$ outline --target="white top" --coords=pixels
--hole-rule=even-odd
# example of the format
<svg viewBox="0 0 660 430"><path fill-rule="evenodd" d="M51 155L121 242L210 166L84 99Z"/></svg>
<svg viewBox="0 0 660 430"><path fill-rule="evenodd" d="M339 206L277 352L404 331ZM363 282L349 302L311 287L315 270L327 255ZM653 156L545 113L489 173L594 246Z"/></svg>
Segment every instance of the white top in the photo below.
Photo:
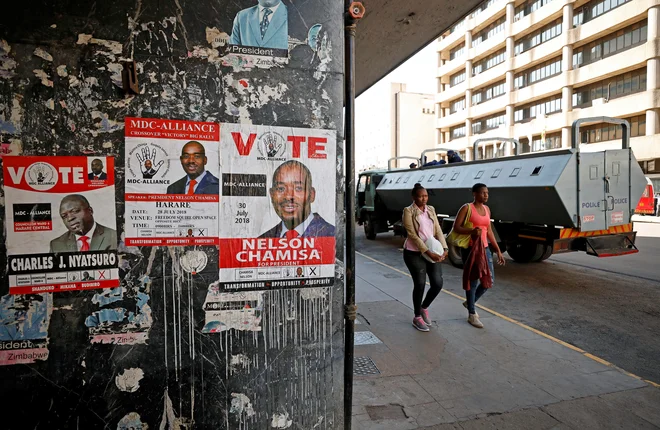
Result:
<svg viewBox="0 0 660 430"><path fill-rule="evenodd" d="M314 214L310 214L307 219L296 227L294 229L297 233L298 231L299 236L302 236L305 231L309 225L310 225L314 218ZM286 234L289 230L284 223L283 221L282 223L282 231L280 237L285 237Z"/></svg>

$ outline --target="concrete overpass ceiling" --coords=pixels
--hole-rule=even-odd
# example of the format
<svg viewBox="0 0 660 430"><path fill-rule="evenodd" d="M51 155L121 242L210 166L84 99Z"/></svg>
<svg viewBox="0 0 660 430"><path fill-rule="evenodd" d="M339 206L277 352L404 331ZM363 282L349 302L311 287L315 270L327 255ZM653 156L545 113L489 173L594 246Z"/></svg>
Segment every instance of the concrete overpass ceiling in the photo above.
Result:
<svg viewBox="0 0 660 430"><path fill-rule="evenodd" d="M364 17L358 24L356 46L356 94L360 94L435 39L455 22L466 15L479 4L481 0L369 0L363 0L367 12Z"/></svg>

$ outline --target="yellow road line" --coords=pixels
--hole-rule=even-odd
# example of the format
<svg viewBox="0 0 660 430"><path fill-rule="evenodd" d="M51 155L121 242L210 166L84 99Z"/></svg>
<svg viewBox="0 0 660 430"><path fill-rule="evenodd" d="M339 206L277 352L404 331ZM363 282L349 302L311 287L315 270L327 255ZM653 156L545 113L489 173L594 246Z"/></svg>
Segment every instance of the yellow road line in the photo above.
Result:
<svg viewBox="0 0 660 430"><path fill-rule="evenodd" d="M478 308L486 311L498 317L541 336L570 349L580 353L586 357L606 366L616 369L629 376L642 381L657 388L660 388L660 384L642 378L636 375L626 371L607 361L591 354L575 346L554 337L524 324L491 309L481 305L475 304ZM380 261L356 251L356 254L408 277L411 277L410 274ZM442 292L463 301L464 297L458 295L443 289Z"/></svg>

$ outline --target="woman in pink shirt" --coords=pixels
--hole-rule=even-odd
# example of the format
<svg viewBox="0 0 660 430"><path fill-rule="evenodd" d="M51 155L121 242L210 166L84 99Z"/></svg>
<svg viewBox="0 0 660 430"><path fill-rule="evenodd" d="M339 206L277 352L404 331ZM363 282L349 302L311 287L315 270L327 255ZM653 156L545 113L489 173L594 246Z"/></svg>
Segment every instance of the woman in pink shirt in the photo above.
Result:
<svg viewBox="0 0 660 430"><path fill-rule="evenodd" d="M469 248L461 248L461 252L463 261L467 261L472 247L472 241L481 240L485 249L485 254L490 271L492 280L494 281L494 276L493 257L489 247L489 241L495 249L497 253L498 264L505 265L505 260L494 236L491 225L490 209L484 204L488 201L489 195L487 186L481 183L477 183L472 187L472 191L474 199L473 202L465 205L460 209L455 220L453 229L460 234L469 234L472 238ZM475 309L475 302L485 293L486 289L479 282L479 280L470 281L470 289L466 291L466 300L463 304L468 310L468 322L475 327L480 328L484 328ZM468 205L471 213L469 221L473 226L473 228L467 228L463 226L467 215Z"/></svg>
<svg viewBox="0 0 660 430"><path fill-rule="evenodd" d="M412 323L415 328L421 331L428 332L432 322L429 316L428 308L441 290L443 285L441 262L446 258L448 247L438 221L436 213L433 207L426 204L428 200L428 194L425 188L416 182L412 191L413 204L403 210L403 224L407 232L407 238L404 244L404 261L410 272L413 282L413 303L415 316ZM441 243L444 252L440 255L428 249L426 242L432 236ZM431 287L424 298L427 273ZM428 261L421 254L426 254L433 262Z"/></svg>

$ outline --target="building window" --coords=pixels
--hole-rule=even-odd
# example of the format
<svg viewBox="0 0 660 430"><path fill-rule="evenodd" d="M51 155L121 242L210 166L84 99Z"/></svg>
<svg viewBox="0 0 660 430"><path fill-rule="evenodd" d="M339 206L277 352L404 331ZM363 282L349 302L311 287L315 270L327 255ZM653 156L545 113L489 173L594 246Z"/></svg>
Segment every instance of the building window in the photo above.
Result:
<svg viewBox="0 0 660 430"><path fill-rule="evenodd" d="M466 77L466 73L464 69L462 71L450 76L450 87L456 86L457 85L465 81Z"/></svg>
<svg viewBox="0 0 660 430"><path fill-rule="evenodd" d="M560 95L544 99L515 109L514 114L514 120L516 123L529 121L539 116L553 114L561 111L561 102L562 96Z"/></svg>
<svg viewBox="0 0 660 430"><path fill-rule="evenodd" d="M466 127L463 123L463 125L461 125L450 128L450 141L456 139L461 138L466 136Z"/></svg>
<svg viewBox="0 0 660 430"><path fill-rule="evenodd" d="M472 134L474 135L483 133L489 130L495 129L506 123L505 118L505 113L501 113L495 115L479 119L476 119L472 125Z"/></svg>
<svg viewBox="0 0 660 430"><path fill-rule="evenodd" d="M450 113L455 113L466 108L466 101L465 97L461 97L461 98L455 100L451 102L450 103Z"/></svg>
<svg viewBox="0 0 660 430"><path fill-rule="evenodd" d="M552 39L562 34L562 19L560 18L553 22L526 36L519 40L515 45L515 55L518 55Z"/></svg>
<svg viewBox="0 0 660 430"><path fill-rule="evenodd" d="M505 58L506 49L503 49L483 59L476 62L472 68L472 75L474 76L487 70L495 66L504 62Z"/></svg>
<svg viewBox="0 0 660 430"><path fill-rule="evenodd" d="M646 67L640 69L613 77L584 87L576 88L573 95L572 102L573 107L582 108L591 106L593 100L604 98L609 100L640 92L646 91L646 84L647 76Z"/></svg>
<svg viewBox="0 0 660 430"><path fill-rule="evenodd" d="M577 68L600 60L627 50L646 42L647 36L648 25L646 20L644 20L583 46L576 49L573 55L573 67Z"/></svg>
<svg viewBox="0 0 660 430"><path fill-rule="evenodd" d="M561 56L557 58L547 61L515 75L514 80L514 88L519 89L535 83L552 77L561 74L562 60Z"/></svg>
<svg viewBox="0 0 660 430"><path fill-rule="evenodd" d="M450 50L450 61L461 56L465 53L465 44L464 42L462 43L456 47Z"/></svg>
<svg viewBox="0 0 660 430"><path fill-rule="evenodd" d="M464 18L449 28L448 32L446 33L444 37L446 37L464 27L465 22Z"/></svg>
<svg viewBox="0 0 660 430"><path fill-rule="evenodd" d="M505 94L505 81L502 81L492 85L475 91L472 95L472 103L474 106Z"/></svg>
<svg viewBox="0 0 660 430"><path fill-rule="evenodd" d="M577 27L611 11L619 6L620 6L631 1L632 0L593 0L583 6L575 10L573 20L573 26Z"/></svg>
<svg viewBox="0 0 660 430"><path fill-rule="evenodd" d="M611 124L596 124L581 128L580 133L581 137L580 142L584 144L603 142L611 140L618 140L622 139L622 127ZM634 117L624 118L630 123L631 131L631 137L646 136L646 115L639 115Z"/></svg>
<svg viewBox="0 0 660 430"><path fill-rule="evenodd" d="M479 32L474 35L472 39L472 47L475 47L499 33L504 30L506 16L503 17L494 22Z"/></svg>
<svg viewBox="0 0 660 430"><path fill-rule="evenodd" d="M462 160L466 160L466 150L460 150L462 151L458 151L459 155L460 156Z"/></svg>
<svg viewBox="0 0 660 430"><path fill-rule="evenodd" d="M471 17L475 17L485 10L490 6L497 2L499 0L489 0L481 3L469 16Z"/></svg>
<svg viewBox="0 0 660 430"><path fill-rule="evenodd" d="M550 3L553 0L528 0L515 8L514 18L514 22L518 21L521 19L537 10L543 6Z"/></svg>
<svg viewBox="0 0 660 430"><path fill-rule="evenodd" d="M561 148L561 133L554 133L550 134L532 137L531 152L541 151Z"/></svg>
<svg viewBox="0 0 660 430"><path fill-rule="evenodd" d="M494 157L494 146L492 145L487 145L485 148L485 154L484 158L489 159L495 158Z"/></svg>

